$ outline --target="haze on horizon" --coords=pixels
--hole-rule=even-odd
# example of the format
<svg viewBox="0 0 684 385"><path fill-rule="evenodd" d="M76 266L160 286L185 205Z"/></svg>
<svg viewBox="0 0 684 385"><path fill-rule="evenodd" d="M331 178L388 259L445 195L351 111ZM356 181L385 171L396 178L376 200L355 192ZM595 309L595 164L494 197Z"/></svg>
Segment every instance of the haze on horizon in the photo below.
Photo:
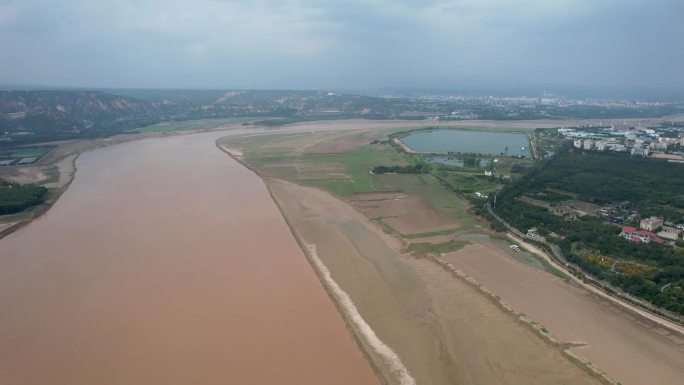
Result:
<svg viewBox="0 0 684 385"><path fill-rule="evenodd" d="M251 1L229 0L94 0L88 1L0 0L0 84L126 88L237 88L366 89L388 87L471 87L479 85L505 85L556 84L572 86L684 88L684 76L681 70L684 63L684 3L680 0L555 0L461 0L457 1L407 0L267 0Z"/></svg>

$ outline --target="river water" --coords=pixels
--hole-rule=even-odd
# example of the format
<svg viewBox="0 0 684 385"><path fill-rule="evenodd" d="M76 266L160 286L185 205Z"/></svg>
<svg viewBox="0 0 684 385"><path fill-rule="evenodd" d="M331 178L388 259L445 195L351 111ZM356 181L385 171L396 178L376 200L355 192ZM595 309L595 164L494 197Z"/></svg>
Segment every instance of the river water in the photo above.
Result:
<svg viewBox="0 0 684 385"><path fill-rule="evenodd" d="M0 383L13 385L58 384L70 385L276 384L375 384L376 379L259 178L216 148L213 141L222 134L210 133L138 141L83 153L77 161L78 172L70 188L44 217L0 241Z"/></svg>

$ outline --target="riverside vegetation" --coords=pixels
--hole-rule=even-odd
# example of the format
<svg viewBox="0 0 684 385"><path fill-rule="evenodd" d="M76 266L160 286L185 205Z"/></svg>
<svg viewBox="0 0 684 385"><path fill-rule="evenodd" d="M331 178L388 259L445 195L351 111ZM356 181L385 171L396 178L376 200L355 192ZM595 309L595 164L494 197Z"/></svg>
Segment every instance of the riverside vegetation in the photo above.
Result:
<svg viewBox="0 0 684 385"><path fill-rule="evenodd" d="M674 223L681 223L684 219L684 165L660 160L630 157L624 155L582 152L566 146L560 154L542 163L522 178L507 186L498 194L495 211L507 221L522 231L536 227L541 235L549 237L558 244L567 258L598 278L606 280L631 294L669 310L684 314L684 246L680 241L674 246L629 241L619 236L620 227L606 222L597 216L563 217L554 214L547 209L530 204L518 199L522 196L543 194L546 200L563 199L558 192L573 195L579 200L599 205L608 205L628 201L630 209L640 213L642 217L658 215ZM634 222L625 224L638 225Z"/></svg>
<svg viewBox="0 0 684 385"><path fill-rule="evenodd" d="M25 185L10 182L0 179L0 215L13 214L43 203L48 190L45 187L31 184Z"/></svg>

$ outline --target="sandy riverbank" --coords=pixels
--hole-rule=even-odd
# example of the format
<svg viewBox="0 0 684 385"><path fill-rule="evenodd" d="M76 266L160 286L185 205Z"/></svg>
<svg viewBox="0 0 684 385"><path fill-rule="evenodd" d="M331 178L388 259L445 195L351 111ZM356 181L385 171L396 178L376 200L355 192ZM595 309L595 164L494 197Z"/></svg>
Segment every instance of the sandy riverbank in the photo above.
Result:
<svg viewBox="0 0 684 385"><path fill-rule="evenodd" d="M346 203L320 190L273 179L266 178L269 189L302 245L315 245L318 256L338 286L348 294L359 314L381 340L396 353L417 383L442 384L597 384L601 381L564 356L560 347L551 345L540 338L526 326L464 281L455 278L440 266L428 260L405 257L396 251L401 247L398 241L380 232L368 219ZM394 369L352 322L364 349L389 382L398 382Z"/></svg>
<svg viewBox="0 0 684 385"><path fill-rule="evenodd" d="M684 376L684 340L680 335L670 332L643 318L634 315L617 305L573 284L513 259L509 252L483 239L473 241L461 250L442 258L498 295L508 304L518 311L526 313L562 340L580 343L584 346L571 350L576 354L591 361L622 384L632 384L636 385L649 383L667 385L679 384Z"/></svg>

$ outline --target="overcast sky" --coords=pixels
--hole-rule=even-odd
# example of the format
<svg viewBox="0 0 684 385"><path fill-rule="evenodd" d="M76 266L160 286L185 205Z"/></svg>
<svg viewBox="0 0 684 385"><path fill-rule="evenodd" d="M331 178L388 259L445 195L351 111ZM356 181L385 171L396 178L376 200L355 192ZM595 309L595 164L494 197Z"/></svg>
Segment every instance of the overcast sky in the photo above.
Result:
<svg viewBox="0 0 684 385"><path fill-rule="evenodd" d="M0 0L0 83L97 87L355 89L386 87L417 87L548 84L578 85L684 87L684 0L460 0L446 1L416 0L191 0Z"/></svg>

